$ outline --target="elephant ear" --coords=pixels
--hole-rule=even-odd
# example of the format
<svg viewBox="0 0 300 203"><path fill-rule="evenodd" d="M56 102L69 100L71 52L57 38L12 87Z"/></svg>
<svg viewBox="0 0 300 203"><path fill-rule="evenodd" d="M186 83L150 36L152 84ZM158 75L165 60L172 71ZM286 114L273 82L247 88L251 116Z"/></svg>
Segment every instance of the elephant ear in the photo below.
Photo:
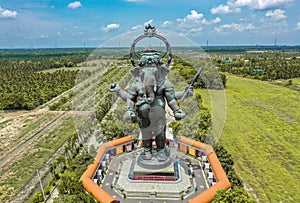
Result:
<svg viewBox="0 0 300 203"><path fill-rule="evenodd" d="M138 77L140 73L140 68L138 67L134 67L131 71L131 73L135 76L133 77Z"/></svg>
<svg viewBox="0 0 300 203"><path fill-rule="evenodd" d="M158 71L159 69L158 73L158 75L159 73L158 78L164 77L168 74L169 70L168 69L165 65L161 65L160 67L159 65Z"/></svg>

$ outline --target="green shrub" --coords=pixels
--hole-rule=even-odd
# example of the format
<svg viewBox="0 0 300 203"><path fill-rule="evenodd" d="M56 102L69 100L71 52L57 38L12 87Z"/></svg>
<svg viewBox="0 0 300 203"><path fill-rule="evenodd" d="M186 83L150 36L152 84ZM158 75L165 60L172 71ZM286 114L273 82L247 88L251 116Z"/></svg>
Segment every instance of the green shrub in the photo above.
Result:
<svg viewBox="0 0 300 203"><path fill-rule="evenodd" d="M33 197L30 199L30 203L36 203L43 202L44 201L43 196L41 192L36 192L38 193L35 193Z"/></svg>
<svg viewBox="0 0 300 203"><path fill-rule="evenodd" d="M45 195L49 195L52 189L52 185L50 184L48 184L44 189L44 191Z"/></svg>

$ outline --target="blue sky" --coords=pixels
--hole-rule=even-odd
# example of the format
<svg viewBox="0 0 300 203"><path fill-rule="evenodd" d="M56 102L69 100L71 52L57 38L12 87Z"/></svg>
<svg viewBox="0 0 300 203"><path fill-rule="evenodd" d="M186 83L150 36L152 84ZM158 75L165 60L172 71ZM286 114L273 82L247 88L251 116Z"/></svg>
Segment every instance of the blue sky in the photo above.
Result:
<svg viewBox="0 0 300 203"><path fill-rule="evenodd" d="M300 45L300 0L294 0L101 0L72 0L68 1L62 0L33 0L29 1L13 0L0 0L0 48L9 48L72 47L97 47L107 40L124 33L143 29L145 23L150 22L159 30L168 30L190 39L201 45L205 45L207 41L209 45L273 45L276 37L278 45Z"/></svg>

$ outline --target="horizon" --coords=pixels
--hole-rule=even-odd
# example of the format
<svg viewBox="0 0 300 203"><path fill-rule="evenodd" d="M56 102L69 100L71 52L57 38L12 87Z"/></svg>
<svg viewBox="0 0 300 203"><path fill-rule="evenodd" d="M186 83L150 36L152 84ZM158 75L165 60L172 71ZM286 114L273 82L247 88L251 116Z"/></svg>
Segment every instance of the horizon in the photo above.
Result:
<svg viewBox="0 0 300 203"><path fill-rule="evenodd" d="M54 49L52 50L59 49L127 49L131 47L129 46L104 46L95 47L93 46L73 46L68 47L21 47L5 48L1 48L0 46L0 50L33 50ZM256 48L254 47L263 48L274 48L276 51L276 48L300 48L300 44L294 45L270 45L266 44L246 45L234 45L228 44L230 45L221 44L223 45L206 45L200 46L202 45L196 46L189 46L191 45L183 46L172 46L171 44L171 47L176 48L188 48L195 47L206 48L225 47L247 47ZM135 48L143 48L142 46L138 46ZM156 47L158 46L153 46Z"/></svg>
<svg viewBox="0 0 300 203"><path fill-rule="evenodd" d="M214 0L204 0L200 2L189 0L183 2L167 0L163 1L155 0L113 0L109 1L83 0L60 1L56 0L34 0L28 3L21 0L10 1L6 0L0 0L0 25L2 29L0 33L0 48L35 48L96 47L115 37L125 33L136 31L143 32L143 25L150 23L159 30L167 30L192 40L201 46L224 46L270 45L288 45L295 46L300 45L300 15L298 11L300 1L290 0L273 0L269 1L257 0L224 0L220 1Z"/></svg>

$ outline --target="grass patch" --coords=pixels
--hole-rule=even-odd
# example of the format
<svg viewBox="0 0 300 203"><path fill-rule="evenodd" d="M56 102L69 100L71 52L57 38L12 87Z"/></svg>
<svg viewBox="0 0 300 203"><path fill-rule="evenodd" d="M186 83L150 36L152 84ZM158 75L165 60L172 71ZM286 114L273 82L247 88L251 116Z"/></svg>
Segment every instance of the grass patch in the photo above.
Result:
<svg viewBox="0 0 300 203"><path fill-rule="evenodd" d="M278 82L287 83L290 79L292 82L293 83L291 84L300 85L300 78L292 78L288 79L279 79L275 81Z"/></svg>
<svg viewBox="0 0 300 203"><path fill-rule="evenodd" d="M266 82L242 78L230 75L226 75L228 79L226 93L227 112L225 125L221 139L221 143L234 157L236 170L239 175L244 181L250 192L254 195L262 202L297 202L300 198L300 194L297 189L300 188L300 153L299 148L300 140L299 136L300 132L300 92L284 87L270 84ZM206 90L199 90L203 99L204 105L209 106L211 102Z"/></svg>
<svg viewBox="0 0 300 203"><path fill-rule="evenodd" d="M24 142L29 138L39 131L41 129L48 123L58 115L55 114L38 114L34 115L23 115L16 119L10 119L5 121L0 124L0 126L3 125L2 131L1 129L0 132L0 138L1 136L0 145L0 156L14 149L20 142ZM3 129L6 127L8 129Z"/></svg>
<svg viewBox="0 0 300 203"><path fill-rule="evenodd" d="M25 153L21 160L14 163L8 168L6 170L1 178L0 184L0 188L4 187L3 193L1 198L1 202L9 202L13 199L15 195L19 193L24 187L36 174L36 170L41 168L53 155L72 135L75 131L74 124L72 117L69 117L64 120L60 122L62 123L56 129L44 135L33 143L33 145L27 149L27 153Z"/></svg>

